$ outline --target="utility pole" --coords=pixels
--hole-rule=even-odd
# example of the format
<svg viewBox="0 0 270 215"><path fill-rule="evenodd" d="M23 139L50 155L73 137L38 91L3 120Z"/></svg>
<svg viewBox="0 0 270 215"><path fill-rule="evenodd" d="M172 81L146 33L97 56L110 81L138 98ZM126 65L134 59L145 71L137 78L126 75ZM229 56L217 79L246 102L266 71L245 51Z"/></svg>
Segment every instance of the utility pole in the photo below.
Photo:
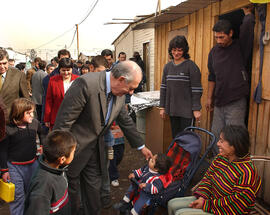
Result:
<svg viewBox="0 0 270 215"><path fill-rule="evenodd" d="M78 28L78 24L76 24L77 38L77 47L78 61L79 59L79 53L80 55L79 48L79 37Z"/></svg>

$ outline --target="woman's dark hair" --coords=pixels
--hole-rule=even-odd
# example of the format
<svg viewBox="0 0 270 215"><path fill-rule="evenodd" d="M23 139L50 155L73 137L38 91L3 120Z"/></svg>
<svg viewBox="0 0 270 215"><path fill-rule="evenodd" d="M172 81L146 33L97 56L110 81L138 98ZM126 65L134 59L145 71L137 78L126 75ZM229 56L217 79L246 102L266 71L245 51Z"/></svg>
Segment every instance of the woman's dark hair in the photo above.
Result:
<svg viewBox="0 0 270 215"><path fill-rule="evenodd" d="M58 159L64 156L67 158L69 157L71 152L73 148L77 143L75 137L69 131L55 130L51 132L50 132L46 138L43 147L43 152L46 159L49 163L55 163L59 160Z"/></svg>
<svg viewBox="0 0 270 215"><path fill-rule="evenodd" d="M188 55L189 48L188 43L185 37L185 36L180 35L182 36L177 36L172 39L169 44L168 52L171 57L173 58L172 51L173 48L181 48L183 51L183 56L185 59L189 59L190 57L189 53Z"/></svg>
<svg viewBox="0 0 270 215"><path fill-rule="evenodd" d="M156 160L155 167L161 175L162 174L166 174L169 170L172 165L172 161L171 158L164 154L160 153L158 153L157 156Z"/></svg>
<svg viewBox="0 0 270 215"><path fill-rule="evenodd" d="M223 32L228 35L229 35L230 31L230 30L234 29L232 27L232 23L231 25L230 21L223 19L218 21L217 22L214 26L212 30L215 32Z"/></svg>
<svg viewBox="0 0 270 215"><path fill-rule="evenodd" d="M227 125L222 129L221 133L223 134L224 138L230 145L234 147L235 151L235 155L240 158L245 156L249 153L250 145L250 140L248 131L244 126L236 125Z"/></svg>
<svg viewBox="0 0 270 215"><path fill-rule="evenodd" d="M71 59L69 58L62 58L59 62L59 66L58 64L59 70L62 68L73 68L73 63Z"/></svg>

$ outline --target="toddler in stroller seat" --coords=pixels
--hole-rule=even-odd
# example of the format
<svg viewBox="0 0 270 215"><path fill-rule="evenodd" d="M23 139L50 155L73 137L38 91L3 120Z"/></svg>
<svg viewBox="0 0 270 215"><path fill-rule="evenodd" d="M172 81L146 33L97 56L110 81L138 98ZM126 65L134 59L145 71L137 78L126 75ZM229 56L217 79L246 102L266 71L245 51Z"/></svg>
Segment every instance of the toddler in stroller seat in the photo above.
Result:
<svg viewBox="0 0 270 215"><path fill-rule="evenodd" d="M164 154L158 153L148 160L148 164L139 169L133 171L129 176L129 178L132 182L129 188L122 201L114 205L114 208L120 211L120 214L131 214L135 215L140 214L144 206L149 204L153 196L158 193L169 185L172 180L172 175L168 172L172 164L171 158Z"/></svg>

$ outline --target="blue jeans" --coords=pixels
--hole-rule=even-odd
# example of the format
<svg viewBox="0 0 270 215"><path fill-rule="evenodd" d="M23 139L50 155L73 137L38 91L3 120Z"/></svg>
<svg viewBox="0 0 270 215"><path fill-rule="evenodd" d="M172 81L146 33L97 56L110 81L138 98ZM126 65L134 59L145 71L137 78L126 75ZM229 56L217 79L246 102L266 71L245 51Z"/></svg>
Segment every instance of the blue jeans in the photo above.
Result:
<svg viewBox="0 0 270 215"><path fill-rule="evenodd" d="M117 166L119 165L122 160L124 152L125 146L124 148L124 144L113 145L114 153L114 159L112 160L110 160L109 171L110 181L111 181L115 180L119 178L119 174Z"/></svg>
<svg viewBox="0 0 270 215"><path fill-rule="evenodd" d="M10 178L11 182L15 184L15 199L13 202L9 203L10 210L10 214L13 215L23 215L24 209L24 205L25 197L29 189L32 176L38 165L38 164L37 160L33 163L24 165L18 165L12 164L9 162L7 163L9 170Z"/></svg>

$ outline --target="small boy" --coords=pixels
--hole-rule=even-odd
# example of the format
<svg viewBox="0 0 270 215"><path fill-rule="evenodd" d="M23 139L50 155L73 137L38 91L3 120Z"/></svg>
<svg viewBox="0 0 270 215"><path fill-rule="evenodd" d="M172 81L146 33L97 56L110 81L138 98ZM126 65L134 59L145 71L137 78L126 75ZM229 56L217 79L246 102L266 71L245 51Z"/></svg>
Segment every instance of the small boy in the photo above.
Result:
<svg viewBox="0 0 270 215"><path fill-rule="evenodd" d="M141 168L133 171L134 172L129 175L129 179L135 178L138 181L139 185L134 184L130 185L130 186L122 201L122 202L114 205L114 208L120 210L120 212L124 212L128 209L132 207L131 204L132 202L133 207L130 212L130 214L136 215L141 213L142 208L149 203L153 196L163 190L164 188L162 176L163 175L167 174L172 164L171 158L162 153L158 153L148 160L148 164Z"/></svg>
<svg viewBox="0 0 270 215"><path fill-rule="evenodd" d="M47 137L43 146L43 155L39 159L39 166L32 179L30 185L30 189L25 202L25 208L24 215L47 215L52 214L63 215L67 215L71 214L70 209L68 202L68 184L67 179L65 173L67 165L70 164L73 159L75 150L77 144L75 139L70 132L66 131L55 130L50 133Z"/></svg>

